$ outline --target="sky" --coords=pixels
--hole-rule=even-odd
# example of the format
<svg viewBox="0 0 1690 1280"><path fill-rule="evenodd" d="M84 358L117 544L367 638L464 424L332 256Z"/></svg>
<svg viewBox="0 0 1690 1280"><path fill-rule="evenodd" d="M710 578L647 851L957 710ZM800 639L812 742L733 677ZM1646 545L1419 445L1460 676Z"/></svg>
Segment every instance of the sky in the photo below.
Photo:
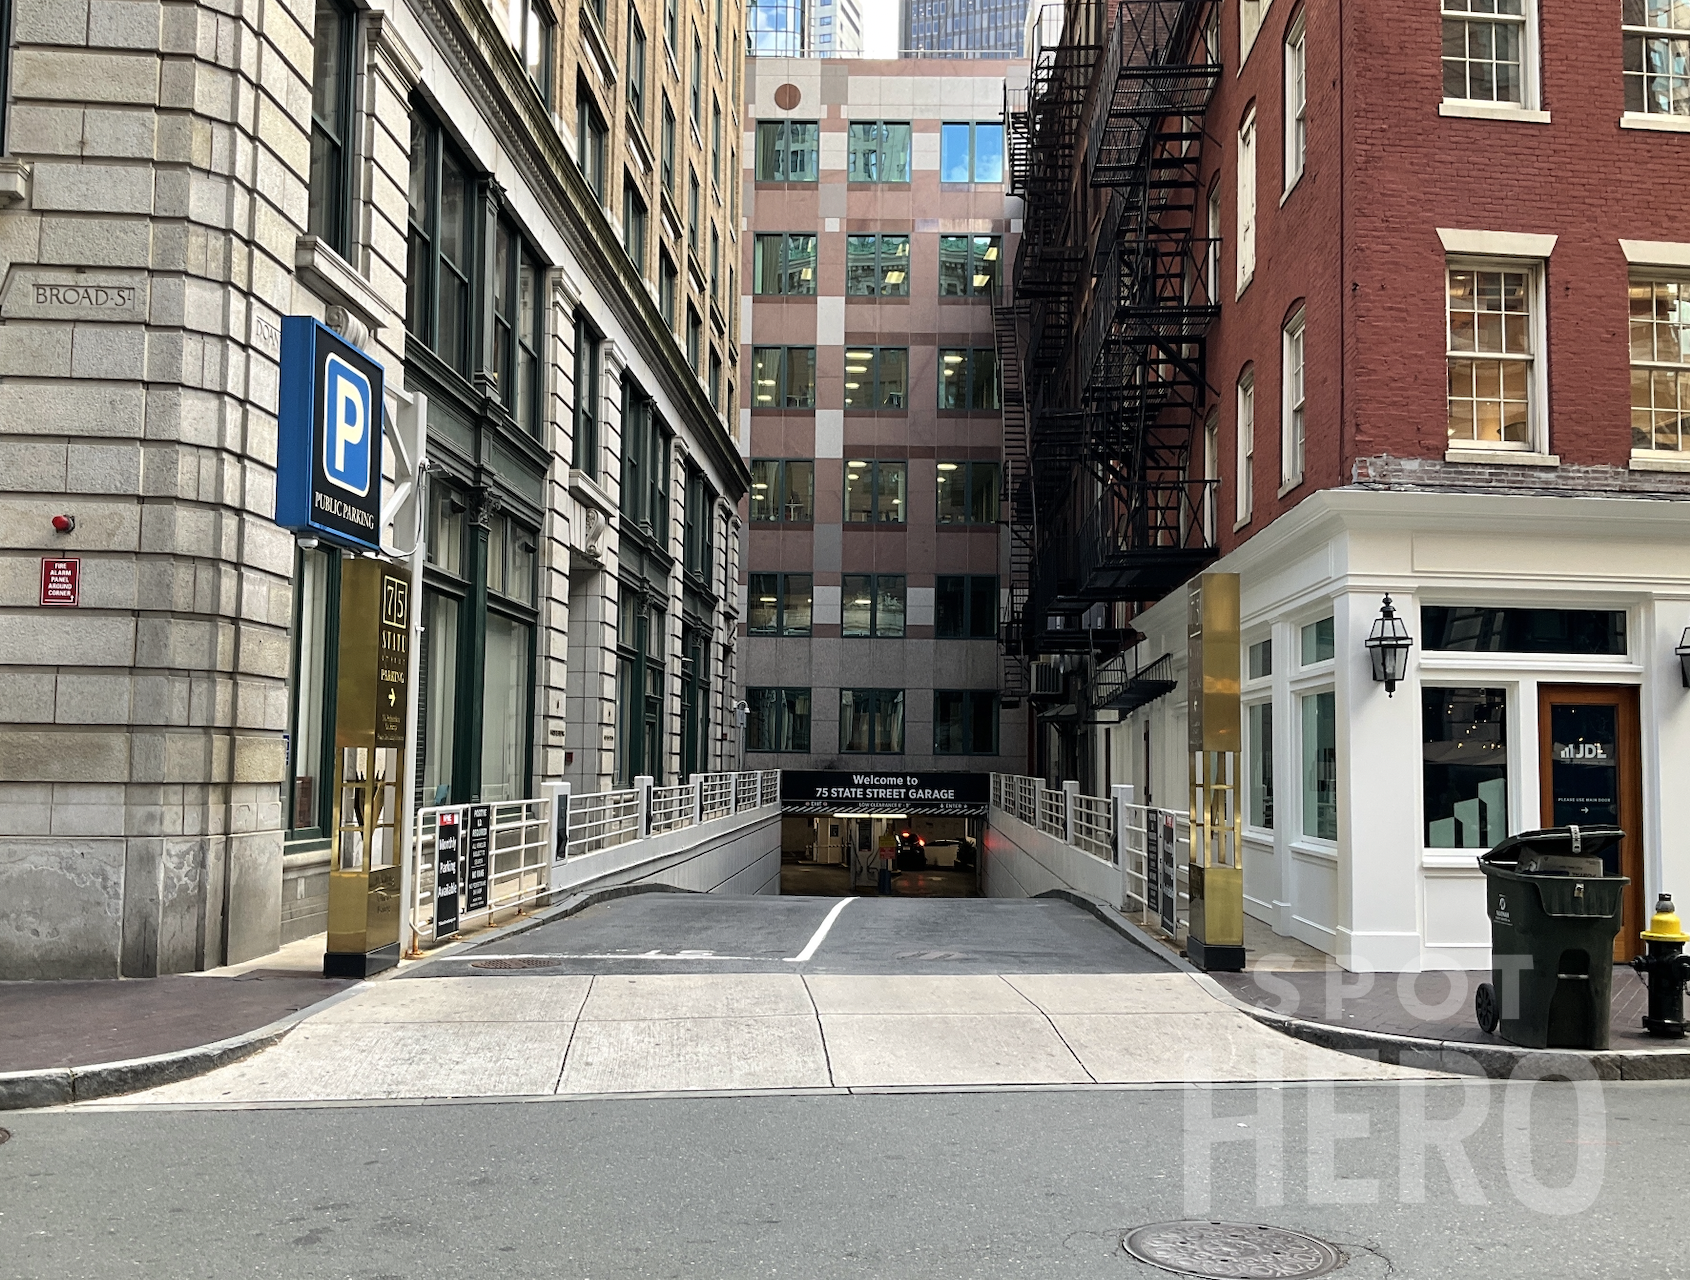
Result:
<svg viewBox="0 0 1690 1280"><path fill-rule="evenodd" d="M899 0L860 0L864 26L865 56L873 58L892 58L898 56L899 32Z"/></svg>

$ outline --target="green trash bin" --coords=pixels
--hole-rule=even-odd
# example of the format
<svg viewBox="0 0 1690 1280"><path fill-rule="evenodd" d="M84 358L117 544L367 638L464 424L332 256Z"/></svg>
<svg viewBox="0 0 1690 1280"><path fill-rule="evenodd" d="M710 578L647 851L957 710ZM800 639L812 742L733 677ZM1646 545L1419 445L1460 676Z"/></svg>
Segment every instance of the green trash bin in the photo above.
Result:
<svg viewBox="0 0 1690 1280"><path fill-rule="evenodd" d="M1625 833L1614 826L1569 827L1524 832L1506 839L1478 859L1486 878L1488 913L1492 928L1493 982L1480 984L1474 1007L1481 1028L1524 1048L1606 1049L1609 1044L1613 940L1622 923L1624 890L1630 879L1617 873L1618 846Z"/></svg>

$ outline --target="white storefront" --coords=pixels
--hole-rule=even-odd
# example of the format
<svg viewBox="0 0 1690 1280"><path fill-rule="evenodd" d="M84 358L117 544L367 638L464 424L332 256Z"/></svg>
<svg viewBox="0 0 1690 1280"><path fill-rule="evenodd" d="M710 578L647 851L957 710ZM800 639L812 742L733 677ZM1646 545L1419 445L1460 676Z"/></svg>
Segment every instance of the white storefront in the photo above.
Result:
<svg viewBox="0 0 1690 1280"><path fill-rule="evenodd" d="M1625 870L1635 878L1625 928L1634 939L1637 912L1661 890L1690 894L1690 786L1674 784L1690 754L1690 698L1675 650L1690 621L1690 506L1675 501L1342 490L1318 492L1213 567L1240 575L1243 643L1245 874L1246 911L1278 932L1327 951L1352 971L1489 967L1489 931L1477 855L1506 833L1575 821L1602 822L1612 799L1628 835ZM1101 732L1112 782L1133 783L1166 808L1186 806L1188 770L1183 696L1187 599L1182 589L1137 618L1142 663L1173 654L1182 688ZM1391 696L1373 677L1365 640L1388 592L1415 640L1404 681Z"/></svg>

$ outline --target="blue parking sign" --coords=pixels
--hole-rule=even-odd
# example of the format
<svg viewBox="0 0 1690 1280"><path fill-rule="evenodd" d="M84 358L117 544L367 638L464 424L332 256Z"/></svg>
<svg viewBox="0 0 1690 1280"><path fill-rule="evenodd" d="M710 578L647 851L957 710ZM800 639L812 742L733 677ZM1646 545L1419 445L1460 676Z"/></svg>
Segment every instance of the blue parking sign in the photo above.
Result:
<svg viewBox="0 0 1690 1280"><path fill-rule="evenodd" d="M350 550L379 549L382 460L383 368L378 362L311 317L286 317L282 323L282 361L278 429L277 524L311 534Z"/></svg>

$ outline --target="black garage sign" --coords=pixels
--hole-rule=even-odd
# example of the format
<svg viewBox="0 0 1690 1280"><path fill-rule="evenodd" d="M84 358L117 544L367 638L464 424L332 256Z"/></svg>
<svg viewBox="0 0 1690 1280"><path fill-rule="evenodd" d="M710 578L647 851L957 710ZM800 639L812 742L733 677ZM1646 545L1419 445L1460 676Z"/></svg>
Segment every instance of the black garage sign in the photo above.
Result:
<svg viewBox="0 0 1690 1280"><path fill-rule="evenodd" d="M960 816L986 816L990 792L990 774L982 772L887 773L783 770L781 774L781 798L784 810L794 813L825 814L859 811Z"/></svg>

